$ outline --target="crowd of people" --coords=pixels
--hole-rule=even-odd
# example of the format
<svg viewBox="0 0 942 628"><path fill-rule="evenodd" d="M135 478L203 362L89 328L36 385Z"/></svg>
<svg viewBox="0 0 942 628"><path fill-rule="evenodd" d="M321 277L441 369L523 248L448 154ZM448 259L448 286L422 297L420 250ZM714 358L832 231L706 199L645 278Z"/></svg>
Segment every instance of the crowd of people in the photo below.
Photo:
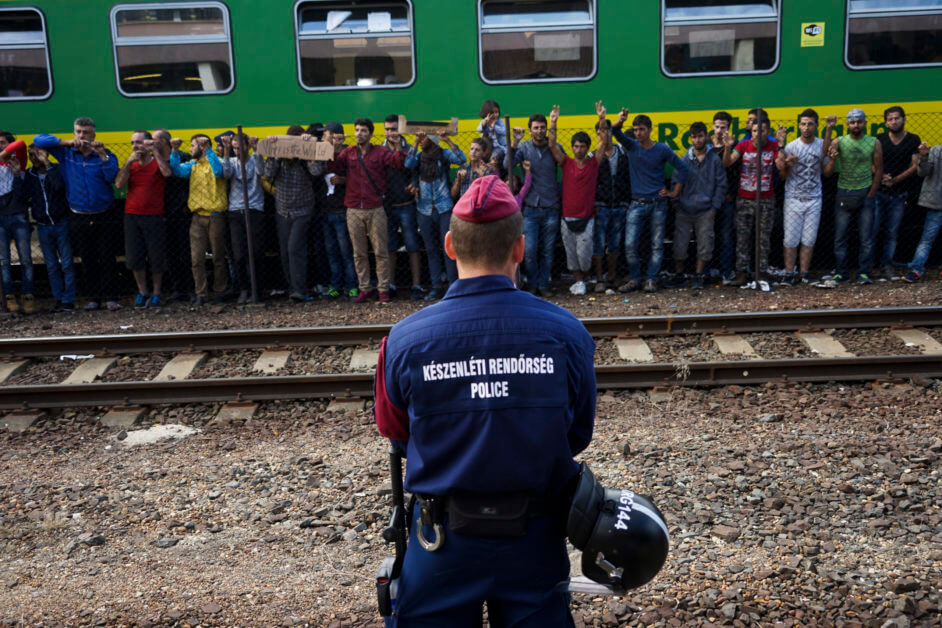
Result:
<svg viewBox="0 0 942 628"><path fill-rule="evenodd" d="M351 144L339 122L288 127L286 135L333 144L332 161L261 157L257 138L227 132L213 138L196 133L188 149L165 129L134 131L125 163L96 138L96 123L86 116L75 119L71 140L42 133L28 144L0 130L0 260L6 309L32 313L36 308L30 237L35 226L57 311L74 310L80 285L89 310L121 308L113 279L115 247L123 220L124 259L136 285L135 308L161 308L167 292L187 294L196 305L236 298L240 304L261 299L256 275L271 231L265 205L274 203L274 237L287 294L301 304L317 297L386 302L397 292L415 300L440 298L458 275L454 260L443 249L454 203L476 179L495 173L513 184L523 213L525 248L520 285L541 296L551 296L556 241L562 241L573 294L626 292L683 286L702 289L714 272L725 285L745 285L756 267L768 271L774 221L781 216L784 283L812 282L811 263L823 211L822 178L838 173L834 213L833 272L816 285L833 288L849 280L870 284L876 274L920 281L942 221L942 146L930 147L906 129L905 111L896 105L884 111L885 133L866 135L866 112L856 108L847 113L847 134L832 138L837 116L828 116L819 134L819 115L810 108L799 114L798 137L790 141L782 125L773 133L765 111L749 111L744 137L735 137L729 112L716 112L710 130L703 121L689 126L690 149L682 156L651 137L653 124L647 115L630 116L626 108L611 119L602 103L596 103L595 138L579 130L564 148L558 138L559 107L529 117L527 129L505 127L498 103L489 99L482 104L480 124L465 153L450 137L417 134L411 144L400 134L398 114L385 117L383 143L373 144L374 124L369 118L355 120ZM917 202L927 211L921 241L909 263L895 259L896 242L908 200L923 178ZM405 249L411 288L396 290L397 253ZM321 289L312 291L310 251L323 265ZM19 298L14 289L10 244L15 244L21 269ZM851 226L856 222L858 263L849 259ZM662 270L665 240L671 240L672 269ZM784 187L782 213L776 213L776 187ZM673 235L666 234L672 207Z"/></svg>

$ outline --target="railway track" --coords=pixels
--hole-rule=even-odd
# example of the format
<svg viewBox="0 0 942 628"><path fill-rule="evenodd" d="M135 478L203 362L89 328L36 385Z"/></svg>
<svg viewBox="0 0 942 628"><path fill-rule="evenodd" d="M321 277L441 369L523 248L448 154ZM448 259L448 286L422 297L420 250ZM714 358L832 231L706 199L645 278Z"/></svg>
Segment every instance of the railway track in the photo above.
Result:
<svg viewBox="0 0 942 628"><path fill-rule="evenodd" d="M827 382L942 377L942 345L914 327L942 327L942 307L903 308L631 317L612 319L583 319L585 326L595 338L614 338L625 345L625 359L641 362L596 366L599 389L655 388L661 386L711 386L735 384L747 385L775 381ZM66 354L94 355L93 359L84 361L64 383L0 386L0 410L26 411L59 408L101 406L144 406L173 403L222 402L257 402L281 399L360 399L372 396L373 377L371 373L187 379L188 372L210 351L263 349L262 362L266 355L287 354L286 348L308 345L360 345L378 341L390 327L375 326L223 331L0 340L0 353L6 360L0 373L0 382L33 360ZM713 334L719 347L732 346L733 360L672 363L646 361L630 353L642 346L646 337ZM150 352L178 352L178 376L159 376L152 381L97 382L94 373L76 378L80 368L95 365L106 368L117 356ZM824 330L889 328L902 339L924 342L918 355L853 356L842 349ZM760 359L737 333L796 332L823 358ZM815 350L810 341L824 342Z"/></svg>

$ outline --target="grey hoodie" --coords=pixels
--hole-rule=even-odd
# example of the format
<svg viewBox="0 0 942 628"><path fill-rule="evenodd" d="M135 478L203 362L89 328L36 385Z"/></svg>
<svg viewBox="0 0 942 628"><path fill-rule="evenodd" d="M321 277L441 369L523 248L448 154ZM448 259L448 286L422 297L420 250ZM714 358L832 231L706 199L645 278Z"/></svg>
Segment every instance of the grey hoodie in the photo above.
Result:
<svg viewBox="0 0 942 628"><path fill-rule="evenodd" d="M918 203L924 207L936 210L942 210L942 144L931 147L928 157L919 156L917 171L918 176L924 177Z"/></svg>
<svg viewBox="0 0 942 628"><path fill-rule="evenodd" d="M722 159L716 151L708 150L702 162L696 158L692 146L682 159L687 163L688 169L687 177L680 194L676 200L676 209L690 215L697 215L721 208L725 200L726 188L726 171L723 166ZM677 182L676 171L672 182Z"/></svg>

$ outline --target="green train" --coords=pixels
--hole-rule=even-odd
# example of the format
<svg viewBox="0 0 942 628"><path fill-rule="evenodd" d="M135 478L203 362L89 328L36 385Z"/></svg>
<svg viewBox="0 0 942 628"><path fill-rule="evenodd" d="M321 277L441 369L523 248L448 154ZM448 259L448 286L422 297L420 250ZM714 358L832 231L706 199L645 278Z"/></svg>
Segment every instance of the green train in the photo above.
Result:
<svg viewBox="0 0 942 628"><path fill-rule="evenodd" d="M773 119L792 120L807 106L843 115L850 106L863 106L878 125L888 104L903 104L909 113L942 112L942 0L541 0L199 0L180 2L124 2L92 0L4 0L0 2L0 126L24 136L43 131L68 132L77 114L95 118L103 142L125 142L132 129L162 126L182 135L191 130L214 131L241 124L254 134L281 132L288 124L384 116L394 111L418 120L459 116L464 132L476 127L481 101L494 98L517 125L531 113L562 105L564 128L588 125L594 100L602 99L612 112L622 106L653 116L656 137L680 150L688 123L724 109L741 119L748 108L765 106ZM934 142L942 141L941 130L913 129Z"/></svg>

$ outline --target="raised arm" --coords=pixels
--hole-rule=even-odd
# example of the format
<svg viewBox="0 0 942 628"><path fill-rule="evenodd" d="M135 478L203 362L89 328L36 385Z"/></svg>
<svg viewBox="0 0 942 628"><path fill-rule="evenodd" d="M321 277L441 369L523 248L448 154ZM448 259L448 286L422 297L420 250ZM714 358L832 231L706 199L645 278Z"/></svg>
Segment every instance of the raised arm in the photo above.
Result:
<svg viewBox="0 0 942 628"><path fill-rule="evenodd" d="M729 133L725 133L723 139L724 144L723 157L723 164L724 168L730 168L740 157L739 153L735 148L735 137Z"/></svg>
<svg viewBox="0 0 942 628"><path fill-rule="evenodd" d="M822 148L822 162L826 159L830 159L829 153L832 137L833 130L837 121L837 115L829 115L826 119L826 125Z"/></svg>
<svg viewBox="0 0 942 628"><path fill-rule="evenodd" d="M557 123L560 109L559 105L553 105L549 119L549 126L547 132L548 145L556 162L561 165L565 162L566 158L565 154L558 145L557 140Z"/></svg>
<svg viewBox="0 0 942 628"><path fill-rule="evenodd" d="M875 144L872 160L873 170L873 182L870 190L867 194L868 198L874 198L882 182L883 169L882 145L878 140Z"/></svg>
<svg viewBox="0 0 942 628"><path fill-rule="evenodd" d="M189 178L195 160L192 160L185 163L181 163L181 152L175 149L171 154L169 164L173 175L182 178Z"/></svg>
<svg viewBox="0 0 942 628"><path fill-rule="evenodd" d="M213 173L216 178L224 178L224 176L222 164L219 158L210 147L205 147L205 154L210 165Z"/></svg>
<svg viewBox="0 0 942 628"><path fill-rule="evenodd" d="M933 164L929 159L930 151L930 147L926 142L922 142L918 148L918 165L917 172L920 177L927 177L933 172Z"/></svg>
<svg viewBox="0 0 942 628"><path fill-rule="evenodd" d="M598 130L599 146L595 154L596 161L601 165L611 144L611 133L606 124L606 109L601 101L597 101L595 106L598 117L599 131Z"/></svg>
<svg viewBox="0 0 942 628"><path fill-rule="evenodd" d="M827 161L823 166L822 173L826 176L831 176L834 172L835 167L840 154L840 136L830 143L827 154L829 159Z"/></svg>
<svg viewBox="0 0 942 628"><path fill-rule="evenodd" d="M132 151L131 155L129 156L124 165L119 171L116 176L113 183L116 188L121 189L126 187L128 183L130 172L130 168L133 163L139 161L139 156L137 152Z"/></svg>

